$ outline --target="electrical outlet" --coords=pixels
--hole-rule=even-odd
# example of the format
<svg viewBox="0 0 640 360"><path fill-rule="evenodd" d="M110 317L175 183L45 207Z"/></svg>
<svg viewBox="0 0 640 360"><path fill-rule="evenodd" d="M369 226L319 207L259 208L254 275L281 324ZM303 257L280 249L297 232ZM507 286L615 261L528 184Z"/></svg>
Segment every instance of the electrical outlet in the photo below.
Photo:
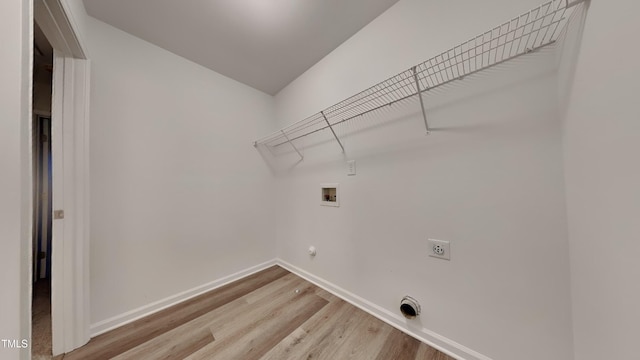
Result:
<svg viewBox="0 0 640 360"><path fill-rule="evenodd" d="M447 260L450 260L450 242L448 241L432 239L428 239L429 251L429 256Z"/></svg>

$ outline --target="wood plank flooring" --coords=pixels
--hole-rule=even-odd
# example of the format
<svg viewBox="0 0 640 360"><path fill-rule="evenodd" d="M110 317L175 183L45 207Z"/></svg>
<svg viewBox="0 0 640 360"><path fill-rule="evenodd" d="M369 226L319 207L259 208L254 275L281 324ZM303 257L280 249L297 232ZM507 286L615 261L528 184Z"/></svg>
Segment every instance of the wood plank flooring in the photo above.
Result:
<svg viewBox="0 0 640 360"><path fill-rule="evenodd" d="M267 269L94 338L86 345L57 359L71 360L80 359L200 359L245 360L321 359L334 360L350 359L357 360L452 360L454 359L405 334L295 275L277 266Z"/></svg>

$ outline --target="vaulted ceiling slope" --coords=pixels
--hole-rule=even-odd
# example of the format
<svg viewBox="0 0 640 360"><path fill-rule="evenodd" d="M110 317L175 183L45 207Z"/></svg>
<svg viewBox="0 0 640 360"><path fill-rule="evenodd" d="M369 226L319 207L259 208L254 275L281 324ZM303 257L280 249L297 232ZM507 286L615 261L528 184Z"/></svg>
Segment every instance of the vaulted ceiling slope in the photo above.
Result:
<svg viewBox="0 0 640 360"><path fill-rule="evenodd" d="M399 0L160 0L83 0L87 11L92 16L122 30L238 81L269 94L275 94L371 21Z"/></svg>

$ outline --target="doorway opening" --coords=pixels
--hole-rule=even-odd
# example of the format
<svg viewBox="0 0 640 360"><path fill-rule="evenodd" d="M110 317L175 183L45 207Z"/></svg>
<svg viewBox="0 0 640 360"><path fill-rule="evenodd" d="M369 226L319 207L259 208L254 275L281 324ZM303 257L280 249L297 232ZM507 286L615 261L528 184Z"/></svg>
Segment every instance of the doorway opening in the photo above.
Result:
<svg viewBox="0 0 640 360"><path fill-rule="evenodd" d="M33 276L32 307L32 359L51 359L52 355L51 287L52 271L52 223L53 219L52 196L52 128L51 117L52 95L53 57L53 48L38 25L34 23L34 34L33 47L34 51L33 78L32 163L33 185L32 269Z"/></svg>
<svg viewBox="0 0 640 360"><path fill-rule="evenodd" d="M34 258L38 259L44 248L45 264L29 264L38 267L38 276L45 272L45 289L50 289L50 317L51 325L43 328L50 330L51 347L47 346L46 354L61 355L88 343L90 337L89 290L89 250L88 246L89 230L88 182L89 176L89 88L90 66L73 23L74 17L69 15L63 0L39 0L33 2L33 20L38 25L34 29L34 113L51 120L50 142L45 147L51 149L52 168L51 209L46 209L47 219L51 219L51 247L47 253L45 246L34 245ZM32 332L32 353L39 342L37 334ZM46 89L43 102L37 101L40 97L39 89ZM39 80L43 70L47 79L41 87ZM35 283L29 283L36 293ZM39 104L45 104L42 113ZM38 193L33 198L42 198ZM44 62L38 62L41 56ZM40 279L34 276L31 280Z"/></svg>

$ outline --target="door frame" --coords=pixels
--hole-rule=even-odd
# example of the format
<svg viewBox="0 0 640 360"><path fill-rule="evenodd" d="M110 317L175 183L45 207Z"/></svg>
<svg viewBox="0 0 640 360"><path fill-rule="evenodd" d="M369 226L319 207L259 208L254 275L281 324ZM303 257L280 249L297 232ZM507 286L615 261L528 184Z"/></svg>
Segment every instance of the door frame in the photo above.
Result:
<svg viewBox="0 0 640 360"><path fill-rule="evenodd" d="M64 218L53 220L51 312L52 316L52 344L53 356L69 352L87 343L90 339L89 326L90 321L89 304L89 196L89 94L90 64L67 10L65 0L34 0L34 18L53 47L54 54L52 110L53 210L64 210Z"/></svg>

